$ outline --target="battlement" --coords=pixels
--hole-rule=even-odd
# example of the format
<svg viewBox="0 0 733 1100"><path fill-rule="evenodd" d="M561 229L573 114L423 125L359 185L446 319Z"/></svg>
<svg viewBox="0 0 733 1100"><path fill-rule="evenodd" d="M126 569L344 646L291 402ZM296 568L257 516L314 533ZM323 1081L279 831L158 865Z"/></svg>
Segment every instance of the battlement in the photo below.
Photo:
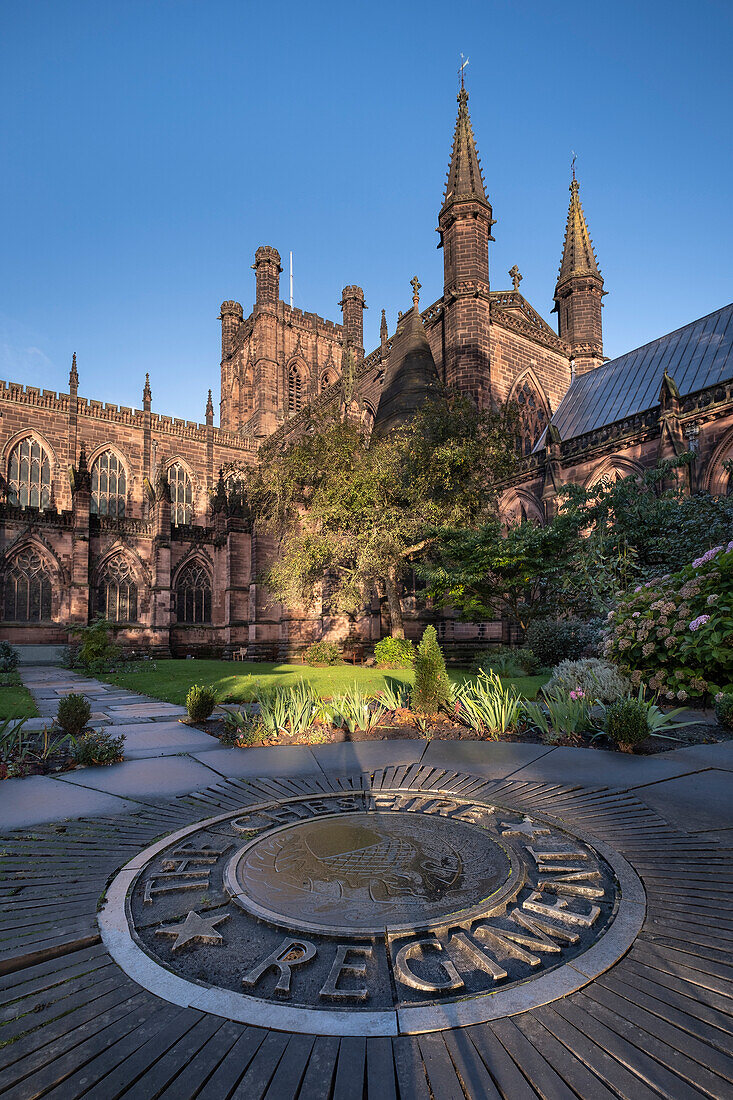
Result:
<svg viewBox="0 0 733 1100"><path fill-rule="evenodd" d="M66 393L40 389L34 386L0 380L0 400L9 400L28 405L32 405L56 411L68 411L70 395Z"/></svg>

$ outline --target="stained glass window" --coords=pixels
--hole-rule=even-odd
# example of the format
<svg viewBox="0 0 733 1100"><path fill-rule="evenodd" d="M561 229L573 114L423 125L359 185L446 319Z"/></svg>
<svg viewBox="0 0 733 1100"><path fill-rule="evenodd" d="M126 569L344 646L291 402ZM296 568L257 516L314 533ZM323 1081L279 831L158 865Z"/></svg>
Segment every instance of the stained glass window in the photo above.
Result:
<svg viewBox="0 0 733 1100"><path fill-rule="evenodd" d="M52 584L46 562L36 550L28 549L20 552L12 561L6 571L4 581L4 617L5 621L26 622L50 621L52 616L51 607Z"/></svg>
<svg viewBox="0 0 733 1100"><path fill-rule="evenodd" d="M100 577L97 593L97 611L105 618L113 622L137 622L137 612L138 592L134 574L129 560L122 555L118 555L107 562Z"/></svg>
<svg viewBox="0 0 733 1100"><path fill-rule="evenodd" d="M211 583L207 571L200 563L192 562L181 570L176 585L176 610L178 621L185 623L211 623L211 600L212 596Z"/></svg>
<svg viewBox="0 0 733 1100"><path fill-rule="evenodd" d="M126 496L126 476L124 468L117 455L113 451L109 450L97 458L92 465L92 492L91 511L96 514L120 517L125 516Z"/></svg>
<svg viewBox="0 0 733 1100"><path fill-rule="evenodd" d="M51 485L49 457L40 443L31 437L27 437L15 446L10 454L8 474L10 504L43 509L49 507Z"/></svg>
<svg viewBox="0 0 733 1100"><path fill-rule="evenodd" d="M547 419L544 405L535 387L529 379L525 379L516 392L514 399L518 405L520 430L519 447L521 454L526 455L531 453L547 423Z"/></svg>
<svg viewBox="0 0 733 1100"><path fill-rule="evenodd" d="M180 463L175 463L168 469L168 478L171 494L171 516L174 526L191 525L193 517L193 489L190 476Z"/></svg>

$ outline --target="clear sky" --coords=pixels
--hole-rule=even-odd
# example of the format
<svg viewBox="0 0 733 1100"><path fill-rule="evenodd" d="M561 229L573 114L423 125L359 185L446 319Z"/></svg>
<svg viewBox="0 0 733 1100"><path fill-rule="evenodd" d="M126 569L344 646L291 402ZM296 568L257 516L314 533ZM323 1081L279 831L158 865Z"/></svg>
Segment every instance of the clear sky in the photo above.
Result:
<svg viewBox="0 0 733 1100"><path fill-rule="evenodd" d="M409 278L418 273L424 306L441 296L443 263L435 232L455 120L459 54L468 54L469 107L496 220L489 268L494 289L509 287L508 268L520 265L524 296L549 319L567 211L571 150L577 151L581 194L606 286L604 329L606 355L617 355L726 304L733 298L731 73L733 5L729 0L616 0L612 3L487 0L461 3L247 3L233 0L5 1L0 12L0 212L0 378L65 391L72 350L78 353L81 394L139 408L145 372L150 371L154 410L201 421L210 385L218 415L221 300L237 298L248 313L254 298L253 255L259 243L294 252L296 305L340 321L340 288L353 282L365 287L367 350L376 345L382 306L393 332L398 310L410 307Z"/></svg>

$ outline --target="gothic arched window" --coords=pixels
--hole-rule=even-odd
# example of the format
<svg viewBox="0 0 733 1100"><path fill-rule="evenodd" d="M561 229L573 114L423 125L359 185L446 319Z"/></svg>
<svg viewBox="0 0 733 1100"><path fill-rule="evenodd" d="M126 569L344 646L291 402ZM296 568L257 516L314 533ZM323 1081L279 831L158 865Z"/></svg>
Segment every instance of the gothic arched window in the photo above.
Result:
<svg viewBox="0 0 733 1100"><path fill-rule="evenodd" d="M326 371L321 377L320 392L323 392L329 388L336 380L335 375L328 371Z"/></svg>
<svg viewBox="0 0 733 1100"><path fill-rule="evenodd" d="M43 446L35 438L27 437L18 443L11 452L8 465L9 504L45 509L49 506L51 489L50 460Z"/></svg>
<svg viewBox="0 0 733 1100"><path fill-rule="evenodd" d="M516 392L514 399L518 405L519 415L519 447L521 455L527 455L531 453L547 423L547 418L544 405L535 387L526 377Z"/></svg>
<svg viewBox="0 0 733 1100"><path fill-rule="evenodd" d="M176 462L168 469L168 478L171 495L171 518L174 526L191 525L193 516L193 489L190 476L180 463Z"/></svg>
<svg viewBox="0 0 733 1100"><path fill-rule="evenodd" d="M176 583L176 610L178 621L184 623L211 623L211 600L212 596L211 583L206 569L199 562L191 562L181 570Z"/></svg>
<svg viewBox="0 0 733 1100"><path fill-rule="evenodd" d="M92 478L92 490L91 511L96 514L120 517L125 516L126 500L126 476L124 468L116 453L109 449L93 461L91 474Z"/></svg>
<svg viewBox="0 0 733 1100"><path fill-rule="evenodd" d="M4 579L4 616L5 621L24 622L51 621L51 597L52 589L51 578L45 561L34 548L20 551L7 568Z"/></svg>
<svg viewBox="0 0 733 1100"><path fill-rule="evenodd" d="M288 416L298 412L303 407L304 401L304 386L301 372L297 364L292 364L289 369L288 376Z"/></svg>
<svg viewBox="0 0 733 1100"><path fill-rule="evenodd" d="M121 554L110 559L105 565L100 575L97 590L97 611L105 618L113 622L137 622L137 612L138 592L134 572L128 559Z"/></svg>

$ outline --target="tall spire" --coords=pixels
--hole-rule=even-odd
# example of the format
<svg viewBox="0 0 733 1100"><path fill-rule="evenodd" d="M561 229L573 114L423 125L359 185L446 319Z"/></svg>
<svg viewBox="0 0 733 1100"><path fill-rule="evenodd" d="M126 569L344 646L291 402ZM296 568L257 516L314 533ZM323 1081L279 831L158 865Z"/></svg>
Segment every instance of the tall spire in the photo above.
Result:
<svg viewBox="0 0 733 1100"><path fill-rule="evenodd" d="M458 112L442 210L446 210L454 203L464 201L477 201L489 206L468 109L468 93L462 85L457 98L458 104Z"/></svg>
<svg viewBox="0 0 733 1100"><path fill-rule="evenodd" d="M575 168L573 163L573 177L569 188L571 195L567 219L562 259L557 282L557 288L574 276L584 276L602 279L595 255L585 216L579 196L579 185L575 175Z"/></svg>
<svg viewBox="0 0 733 1100"><path fill-rule="evenodd" d="M72 356L72 363L70 371L69 382L70 388L78 387L79 378L78 374L76 354L75 351Z"/></svg>

